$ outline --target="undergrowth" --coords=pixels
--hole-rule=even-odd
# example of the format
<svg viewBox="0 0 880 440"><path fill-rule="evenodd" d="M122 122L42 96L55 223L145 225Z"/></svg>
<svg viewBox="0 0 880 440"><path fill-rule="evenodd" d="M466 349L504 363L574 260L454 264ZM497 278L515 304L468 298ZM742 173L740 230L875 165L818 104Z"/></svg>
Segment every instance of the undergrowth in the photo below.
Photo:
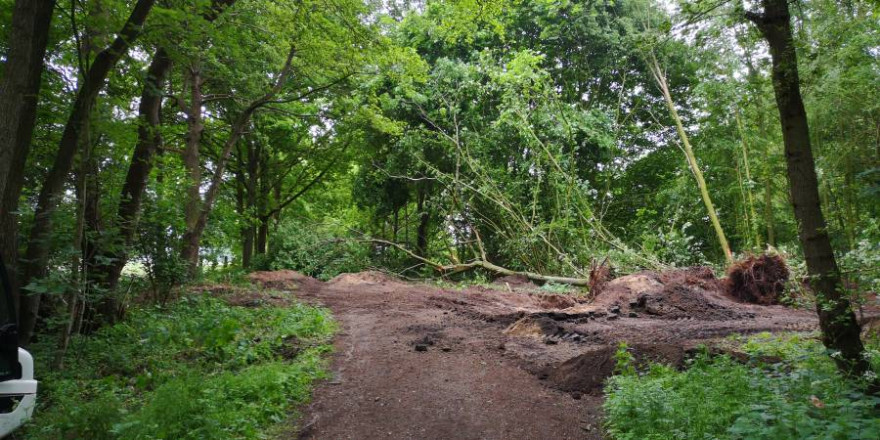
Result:
<svg viewBox="0 0 880 440"><path fill-rule="evenodd" d="M325 310L308 306L248 308L230 306L214 297L185 297L168 307L147 307L134 310L124 322L72 341L63 370L52 372L47 365L39 365L40 395L37 412L23 434L28 439L144 440L153 439L262 439L269 428L286 418L293 405L307 400L313 380L324 375L323 354L330 350L327 343L335 325ZM52 347L37 345L32 348L38 362L50 359Z"/></svg>
<svg viewBox="0 0 880 440"><path fill-rule="evenodd" d="M770 364L752 363L747 365L723 356L697 355L683 372L661 365L652 365L649 370L640 374L625 366L618 366L618 375L611 378L606 386L606 431L615 440L724 439L856 439L875 440L880 438L880 399L863 394L864 384L844 379L838 372L828 354L816 338L799 335L778 336L762 334L733 342L756 359L769 356L781 358L782 362ZM880 371L880 352L875 342L867 353L876 371ZM630 357L618 355L618 363L625 362Z"/></svg>

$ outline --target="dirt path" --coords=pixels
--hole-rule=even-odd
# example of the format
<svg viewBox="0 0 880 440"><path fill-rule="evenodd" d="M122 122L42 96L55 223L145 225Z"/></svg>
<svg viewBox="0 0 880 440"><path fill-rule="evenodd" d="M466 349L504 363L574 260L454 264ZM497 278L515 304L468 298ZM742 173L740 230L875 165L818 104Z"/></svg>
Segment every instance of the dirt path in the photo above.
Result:
<svg viewBox="0 0 880 440"><path fill-rule="evenodd" d="M680 363L686 349L697 342L736 331L785 329L806 330L813 326L812 314L775 307L763 307L735 304L719 297L705 302L668 298L658 306L649 299L628 301L620 293L608 295L605 301L581 303L565 296L544 294L532 286L507 283L458 291L398 281L377 273L365 273L342 276L325 284L298 275L293 291L300 299L329 307L340 325L332 367L333 378L318 386L298 425L286 438L325 439L600 439L601 435L601 382L613 370L613 346L619 339L634 342L639 356ZM650 292L650 284L639 288Z"/></svg>

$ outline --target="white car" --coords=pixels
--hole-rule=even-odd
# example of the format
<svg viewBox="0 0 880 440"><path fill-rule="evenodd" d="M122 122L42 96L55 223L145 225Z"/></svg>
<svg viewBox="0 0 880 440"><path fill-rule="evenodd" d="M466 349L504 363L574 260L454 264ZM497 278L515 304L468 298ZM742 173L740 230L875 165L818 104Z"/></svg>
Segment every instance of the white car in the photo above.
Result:
<svg viewBox="0 0 880 440"><path fill-rule="evenodd" d="M6 271L5 266L0 259L0 437L5 437L26 422L32 415L36 401L37 382L34 378L33 358L28 352L18 346L17 322Z"/></svg>

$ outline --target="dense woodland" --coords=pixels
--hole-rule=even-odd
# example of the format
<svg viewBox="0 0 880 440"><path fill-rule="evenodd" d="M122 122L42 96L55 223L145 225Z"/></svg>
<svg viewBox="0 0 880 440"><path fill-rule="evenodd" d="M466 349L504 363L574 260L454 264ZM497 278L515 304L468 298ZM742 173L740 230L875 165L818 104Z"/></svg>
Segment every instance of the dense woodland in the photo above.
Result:
<svg viewBox="0 0 880 440"><path fill-rule="evenodd" d="M23 344L50 340L57 353L52 364L61 369L70 339L117 322L136 304L169 302L180 296L179 286L213 276L252 270L293 269L321 279L375 267L410 278L480 279L515 272L550 283L586 284L592 268L606 264L620 274L694 265L712 265L720 276L735 259L764 252L783 254L793 272L791 291L816 299L826 346L840 352L837 365L849 374L869 371L853 310L880 286L880 9L868 0L657 1L653 0L457 1L263 0L0 0L0 249L13 281Z"/></svg>

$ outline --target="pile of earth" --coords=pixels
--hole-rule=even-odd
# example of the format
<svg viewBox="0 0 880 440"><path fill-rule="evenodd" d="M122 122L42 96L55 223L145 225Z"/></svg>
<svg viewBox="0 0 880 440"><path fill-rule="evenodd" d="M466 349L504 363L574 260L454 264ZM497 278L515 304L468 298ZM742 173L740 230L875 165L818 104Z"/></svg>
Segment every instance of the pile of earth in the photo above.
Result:
<svg viewBox="0 0 880 440"><path fill-rule="evenodd" d="M253 283L266 289L289 290L295 290L304 287L314 287L318 286L322 283L316 279L292 270L278 270L276 271L261 271L253 272L248 275L248 279Z"/></svg>
<svg viewBox="0 0 880 440"><path fill-rule="evenodd" d="M338 288L343 287L349 287L361 285L374 285L378 284L382 285L387 284L402 283L402 281L386 273L378 271L366 271L357 273L344 273L337 276L327 282L327 284Z"/></svg>
<svg viewBox="0 0 880 440"><path fill-rule="evenodd" d="M560 312L574 316L620 316L637 317L643 315L658 319L689 319L709 321L740 319L754 317L754 312L733 300L725 292L724 283L717 279L709 267L693 267L685 269L657 272L645 271L617 278L606 283L600 291L595 293L593 302L566 309Z"/></svg>

